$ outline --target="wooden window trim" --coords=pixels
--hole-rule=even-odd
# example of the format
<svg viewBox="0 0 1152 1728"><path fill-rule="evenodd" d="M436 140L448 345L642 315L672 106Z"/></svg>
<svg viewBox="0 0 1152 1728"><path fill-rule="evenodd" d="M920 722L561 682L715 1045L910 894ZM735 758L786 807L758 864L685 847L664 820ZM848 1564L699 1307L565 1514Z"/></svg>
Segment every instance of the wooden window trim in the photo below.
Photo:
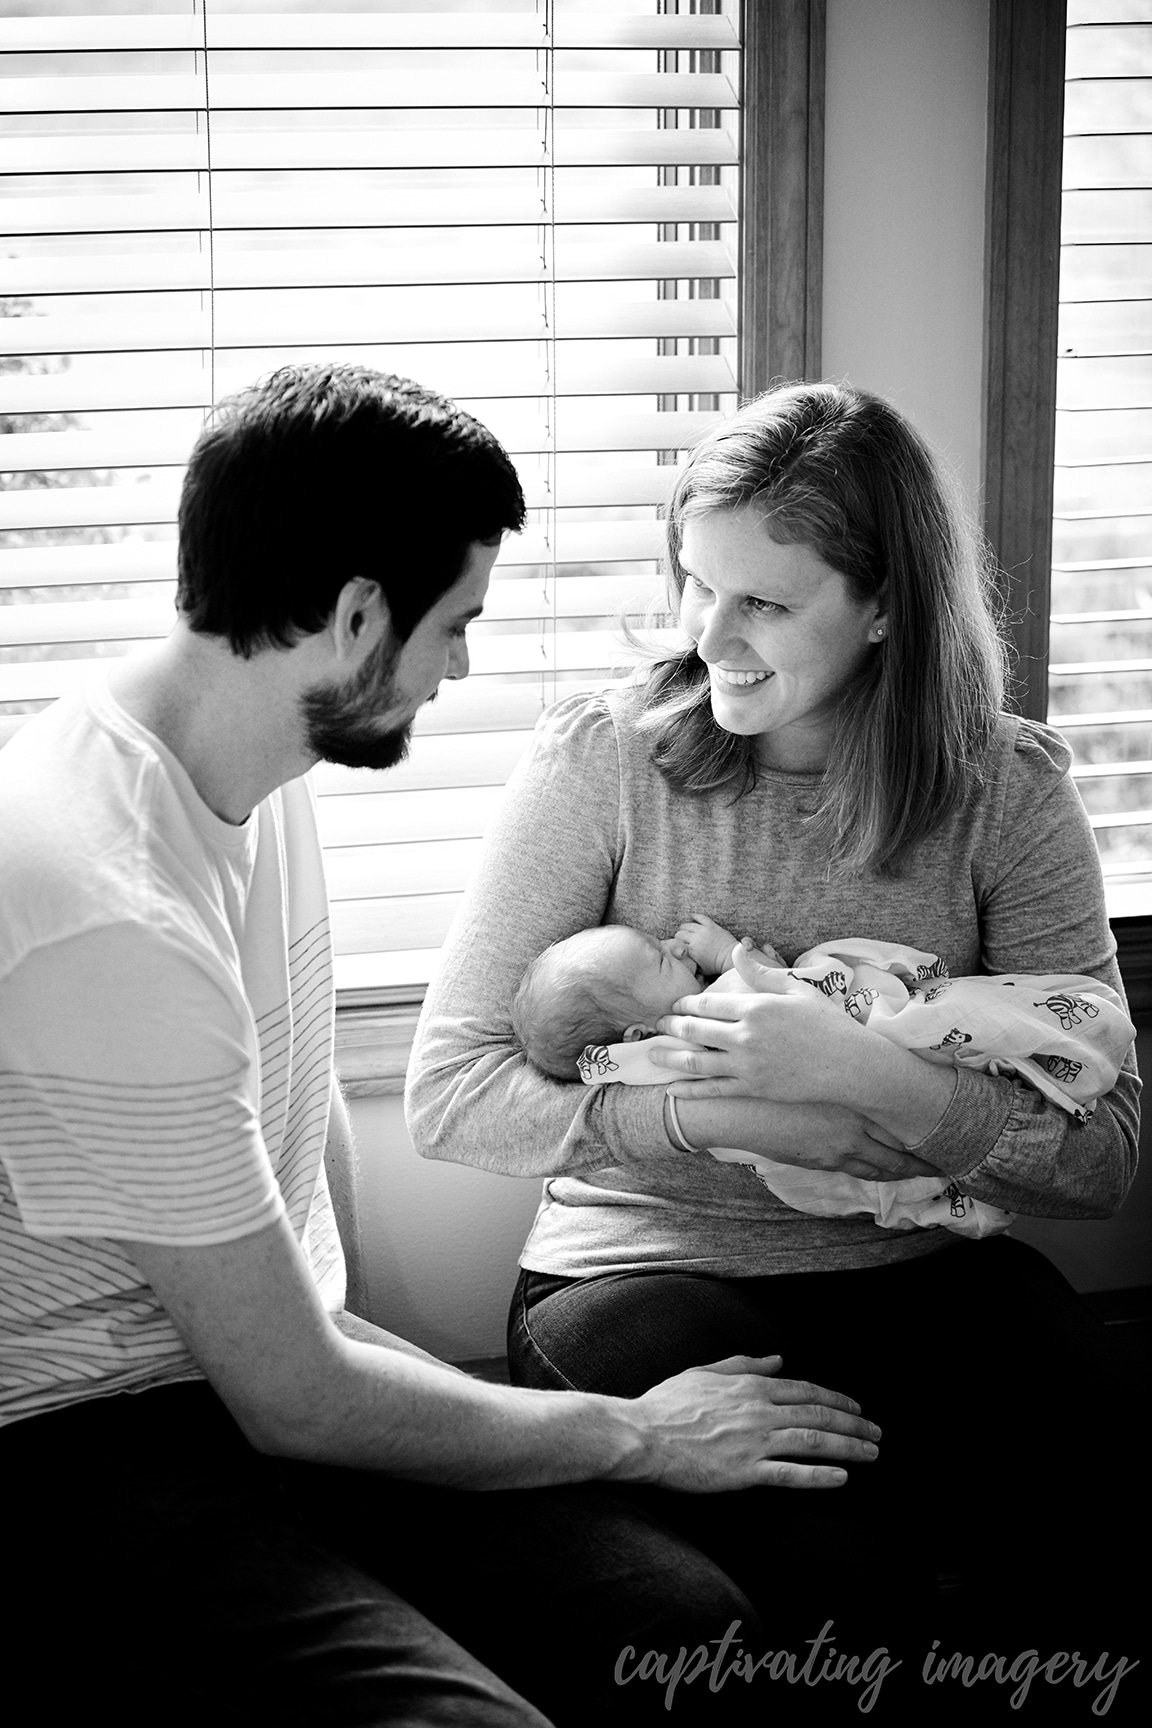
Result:
<svg viewBox="0 0 1152 1728"><path fill-rule="evenodd" d="M986 278L984 380L984 468L985 532L1007 578L1019 710L1031 719L1046 719L1055 427L1066 13L1065 0L991 0L986 210Z"/></svg>
<svg viewBox="0 0 1152 1728"><path fill-rule="evenodd" d="M767 5L748 0L744 5L741 203L740 380L742 398L751 397L777 382L821 377L821 331L826 0L775 0Z"/></svg>

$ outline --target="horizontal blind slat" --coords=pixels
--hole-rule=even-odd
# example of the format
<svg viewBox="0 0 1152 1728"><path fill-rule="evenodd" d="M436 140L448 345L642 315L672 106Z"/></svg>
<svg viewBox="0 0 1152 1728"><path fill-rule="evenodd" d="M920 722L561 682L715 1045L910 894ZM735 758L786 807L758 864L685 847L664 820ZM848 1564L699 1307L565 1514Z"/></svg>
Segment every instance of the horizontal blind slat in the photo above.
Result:
<svg viewBox="0 0 1152 1728"><path fill-rule="evenodd" d="M441 945L463 896L459 893L432 896L338 902L332 906L331 926L334 941L339 954L391 952L398 953L406 949L427 950Z"/></svg>
<svg viewBox="0 0 1152 1728"><path fill-rule="evenodd" d="M461 361L450 361L443 375L433 366L422 368L421 382L455 399L512 397L729 394L737 387L728 361L720 356L669 355L643 360L606 360L596 364L539 351L539 344L486 358L482 366L463 370ZM214 400L243 388L258 376L300 359L289 351L265 355L257 367L221 361L211 370L194 353L181 365L74 371L43 375L12 372L0 375L0 414L52 414L152 408L209 408ZM361 362L364 356L344 350L338 357L346 362Z"/></svg>
<svg viewBox="0 0 1152 1728"><path fill-rule="evenodd" d="M586 109L735 109L739 103L732 82L722 75L672 72L664 74L591 74L556 70L551 98L540 72L529 69L519 73L499 69L477 76L455 71L413 76L400 73L296 73L239 75L209 71L208 75L85 76L0 79L0 110L16 114L57 114L198 111L210 104L217 111L326 110L539 109L546 106Z"/></svg>
<svg viewBox="0 0 1152 1728"><path fill-rule="evenodd" d="M92 433L74 432L9 434L0 445L0 463L5 471L135 467L184 466L193 438L180 428L171 432L157 431ZM568 413L557 415L555 447L562 451L671 450L689 447L721 420L719 413L686 410L661 414L620 414L598 420L579 413L575 404L568 403ZM551 448L553 441L541 430L496 413L480 413L513 457Z"/></svg>
<svg viewBox="0 0 1152 1728"><path fill-rule="evenodd" d="M500 788L491 786L460 787L449 800L443 797L438 789L406 792L380 792L357 795L331 794L317 801L317 816L324 847L360 847L386 837L389 843L431 840L435 838L469 839L481 836L499 802Z"/></svg>
<svg viewBox="0 0 1152 1728"><path fill-rule="evenodd" d="M373 842L360 846L326 847L325 854L325 875L331 904L379 897L382 880L387 880L390 897L423 894L461 893L480 859L481 838L388 844L385 848ZM387 832L389 811L377 812L377 830Z"/></svg>
<svg viewBox="0 0 1152 1728"><path fill-rule="evenodd" d="M537 49L549 42L544 16L539 14L397 13L294 13L283 11L272 16L219 14L91 16L0 19L0 53L151 51L235 51L248 50L458 48L499 51L517 47ZM678 50L733 50L739 45L732 19L718 15L619 16L606 12L588 15L555 13L551 38L553 47Z"/></svg>
<svg viewBox="0 0 1152 1728"><path fill-rule="evenodd" d="M333 176L330 187L305 186L289 190L229 186L228 176L213 175L211 198L207 187L159 196L139 196L109 192L102 195L10 198L3 203L3 229L11 235L33 235L162 233L213 228L216 232L270 230L508 226L617 224L730 223L737 219L729 193L721 187L575 188L557 187L552 207L542 210L539 188L530 185L510 190L404 191L376 184L349 187L347 175Z"/></svg>
<svg viewBox="0 0 1152 1728"><path fill-rule="evenodd" d="M376 313L336 304L325 312L307 307L258 314L247 295L230 297L220 292L213 325L206 315L140 309L136 318L122 312L104 316L12 316L5 323L5 351L12 355L64 355L209 349L214 339L216 351L278 347L366 347L378 343L382 326L388 330L390 347L424 343L540 341L550 336L559 344L599 337L641 339L704 337L732 338L735 334L733 310L725 301L682 297L565 309L563 328L550 333L542 311L506 311L501 317L485 308L447 307L434 319L405 300L398 309L385 303Z"/></svg>
<svg viewBox="0 0 1152 1728"><path fill-rule="evenodd" d="M540 167L547 160L537 128L506 129L453 126L434 131L412 128L337 129L308 123L325 117L311 112L300 116L295 130L230 129L228 114L213 121L212 167L219 172L266 170ZM21 135L6 142L6 173L204 172L208 170L207 137L194 129L195 115L188 115L184 132L75 132L61 136ZM736 140L725 126L668 125L657 129L572 126L561 113L555 117L551 156L557 167L642 166L733 167L739 158Z"/></svg>
<svg viewBox="0 0 1152 1728"><path fill-rule="evenodd" d="M279 288L346 287L456 283L523 283L669 280L679 278L730 279L736 274L730 250L719 241L634 242L620 246L589 244L559 238L552 267L541 262L539 248L526 241L413 248L379 242L374 251L333 246L324 249L248 252L217 246L211 260L206 248L121 255L77 254L18 258L5 263L5 292L20 296L210 290Z"/></svg>
<svg viewBox="0 0 1152 1728"><path fill-rule="evenodd" d="M311 770L312 781L319 798L335 793L356 795L375 791L392 793L474 786L501 786L522 755L532 734L529 728L501 733L491 732L440 737L414 736L406 761L387 771L352 769L335 764L321 763Z"/></svg>
<svg viewBox="0 0 1152 1728"><path fill-rule="evenodd" d="M390 1003L407 1005L420 997L438 962L440 943L421 949L348 953L337 948L334 957L334 976L337 1004L341 1006L377 1006Z"/></svg>

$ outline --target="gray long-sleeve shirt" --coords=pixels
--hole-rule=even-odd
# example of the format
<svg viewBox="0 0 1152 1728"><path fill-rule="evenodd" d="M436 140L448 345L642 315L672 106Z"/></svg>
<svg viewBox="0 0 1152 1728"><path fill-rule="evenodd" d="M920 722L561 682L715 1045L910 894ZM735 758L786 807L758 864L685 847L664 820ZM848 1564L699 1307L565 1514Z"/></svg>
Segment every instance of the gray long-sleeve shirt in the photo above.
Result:
<svg viewBox="0 0 1152 1728"><path fill-rule="evenodd" d="M512 1034L507 1006L528 962L549 943L600 922L623 923L663 937L694 911L773 944L790 963L803 950L845 935L899 941L942 955L951 972L1088 972L1122 991L1091 831L1068 771L1069 750L1052 730L1008 716L1001 721L983 789L924 843L901 878L832 878L809 823L820 775L761 769L751 794L690 797L676 792L650 762L649 741L636 730L634 691L563 701L542 718L531 749L513 777L428 994L413 1052L407 1102L412 1139L424 1155L548 1180L522 1263L569 1276L644 1266L689 1268L726 1276L863 1267L936 1250L946 1232L887 1233L865 1218L820 1218L788 1210L744 1170L671 1147L663 1126L663 1088L589 1087L550 1080L528 1065ZM917 1152L992 1205L1033 1215L1099 1219L1118 1207L1135 1170L1139 1083L1131 1054L1116 1087L1081 1126L1019 1082L961 1069L949 1109Z"/></svg>

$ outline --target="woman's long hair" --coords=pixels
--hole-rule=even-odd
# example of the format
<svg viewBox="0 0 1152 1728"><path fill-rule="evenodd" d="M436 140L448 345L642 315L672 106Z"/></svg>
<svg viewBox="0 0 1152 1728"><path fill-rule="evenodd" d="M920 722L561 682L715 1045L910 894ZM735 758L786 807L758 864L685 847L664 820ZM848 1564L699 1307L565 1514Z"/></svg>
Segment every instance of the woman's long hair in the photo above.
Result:
<svg viewBox="0 0 1152 1728"><path fill-rule="evenodd" d="M837 870L896 874L910 850L933 831L978 784L1004 695L1006 664L993 562L923 440L897 411L878 398L846 386L822 383L780 386L747 404L696 448L675 484L667 523L670 604L678 611L685 580L679 559L685 522L716 512L753 507L773 541L805 545L844 576L850 597L862 604L885 591L886 633L843 692L815 820ZM653 762L682 792L705 793L729 786L738 798L756 784L755 738L726 733L711 717L708 669L692 649L656 663L643 686L641 726L651 734Z"/></svg>

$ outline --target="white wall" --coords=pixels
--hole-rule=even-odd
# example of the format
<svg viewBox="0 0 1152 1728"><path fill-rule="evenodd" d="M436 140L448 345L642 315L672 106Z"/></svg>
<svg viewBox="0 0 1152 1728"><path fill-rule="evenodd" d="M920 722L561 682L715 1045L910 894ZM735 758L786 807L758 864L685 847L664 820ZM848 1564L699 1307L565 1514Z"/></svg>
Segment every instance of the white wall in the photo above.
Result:
<svg viewBox="0 0 1152 1728"><path fill-rule="evenodd" d="M542 1190L540 1180L499 1177L464 1167L428 1162L417 1156L406 1131L399 1097L353 1099L350 1110L360 1163L359 1189L370 1315L374 1322L451 1361L504 1353L505 1318L521 1252Z"/></svg>
<svg viewBox="0 0 1152 1728"><path fill-rule="evenodd" d="M828 0L827 19L823 356L824 376L847 380L892 399L958 471L974 507L981 467L984 204L988 23L988 0Z"/></svg>

